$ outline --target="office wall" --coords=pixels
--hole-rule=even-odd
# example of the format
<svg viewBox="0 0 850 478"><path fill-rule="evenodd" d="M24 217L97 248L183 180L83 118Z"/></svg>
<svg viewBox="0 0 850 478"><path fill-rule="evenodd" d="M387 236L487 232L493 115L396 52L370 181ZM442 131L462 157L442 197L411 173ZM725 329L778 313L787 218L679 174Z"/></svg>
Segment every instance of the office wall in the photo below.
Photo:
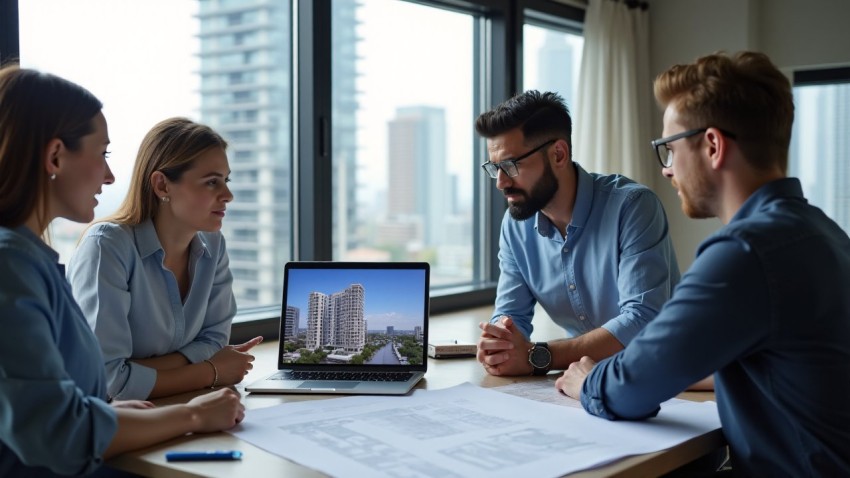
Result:
<svg viewBox="0 0 850 478"><path fill-rule="evenodd" d="M849 0L650 0L650 26L651 70L653 77L673 64L690 62L699 56L720 50L734 52L745 49L762 51L768 54L777 65L790 76L793 70L825 66L850 65L850 5ZM669 217L672 237L681 269L686 270L692 262L697 246L702 240L722 225L717 219L691 220L682 214L679 200L669 181L661 176L660 171L652 186L660 196ZM653 114L653 133L656 138L661 134L661 112L656 109Z"/></svg>

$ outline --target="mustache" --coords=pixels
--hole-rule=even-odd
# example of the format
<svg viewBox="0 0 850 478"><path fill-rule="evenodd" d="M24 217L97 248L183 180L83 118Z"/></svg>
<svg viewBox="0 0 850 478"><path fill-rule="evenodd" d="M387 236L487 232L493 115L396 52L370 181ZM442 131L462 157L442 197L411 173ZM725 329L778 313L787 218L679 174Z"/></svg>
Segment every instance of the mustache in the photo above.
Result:
<svg viewBox="0 0 850 478"><path fill-rule="evenodd" d="M515 188L511 188L509 187L502 190L502 191L504 195L512 194L523 195L525 194L523 190Z"/></svg>

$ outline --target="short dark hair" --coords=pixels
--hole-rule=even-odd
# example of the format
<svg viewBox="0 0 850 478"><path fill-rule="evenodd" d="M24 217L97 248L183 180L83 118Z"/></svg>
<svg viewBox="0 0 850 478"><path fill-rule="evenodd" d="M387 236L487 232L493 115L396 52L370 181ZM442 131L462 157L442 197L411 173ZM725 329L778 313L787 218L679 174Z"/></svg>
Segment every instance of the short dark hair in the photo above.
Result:
<svg viewBox="0 0 850 478"><path fill-rule="evenodd" d="M491 138L516 128L520 128L526 141L533 140L564 139L569 147L572 157L572 146L571 141L572 123L568 108L564 100L559 94L552 92L540 92L535 89L514 96L489 111L483 113L476 119L475 126L477 133L485 138Z"/></svg>

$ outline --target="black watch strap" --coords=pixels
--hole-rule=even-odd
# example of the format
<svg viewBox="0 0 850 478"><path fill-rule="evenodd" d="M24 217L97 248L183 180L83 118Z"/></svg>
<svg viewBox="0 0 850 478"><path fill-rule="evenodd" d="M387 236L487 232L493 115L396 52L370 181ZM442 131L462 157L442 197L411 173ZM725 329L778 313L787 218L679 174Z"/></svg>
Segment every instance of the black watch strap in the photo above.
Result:
<svg viewBox="0 0 850 478"><path fill-rule="evenodd" d="M529 362L532 366L532 375L539 376L545 375L551 370L552 357L551 352L546 342L536 342L529 352Z"/></svg>

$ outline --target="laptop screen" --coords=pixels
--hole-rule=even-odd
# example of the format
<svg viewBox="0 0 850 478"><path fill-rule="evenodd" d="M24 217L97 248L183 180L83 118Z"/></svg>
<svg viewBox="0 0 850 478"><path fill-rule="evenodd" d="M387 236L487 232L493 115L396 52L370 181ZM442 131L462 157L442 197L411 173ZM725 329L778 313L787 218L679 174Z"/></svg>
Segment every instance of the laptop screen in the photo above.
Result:
<svg viewBox="0 0 850 478"><path fill-rule="evenodd" d="M323 368L329 364L335 368L363 370L380 369L425 370L429 300L429 263L288 262L285 266L279 362L280 368Z"/></svg>

